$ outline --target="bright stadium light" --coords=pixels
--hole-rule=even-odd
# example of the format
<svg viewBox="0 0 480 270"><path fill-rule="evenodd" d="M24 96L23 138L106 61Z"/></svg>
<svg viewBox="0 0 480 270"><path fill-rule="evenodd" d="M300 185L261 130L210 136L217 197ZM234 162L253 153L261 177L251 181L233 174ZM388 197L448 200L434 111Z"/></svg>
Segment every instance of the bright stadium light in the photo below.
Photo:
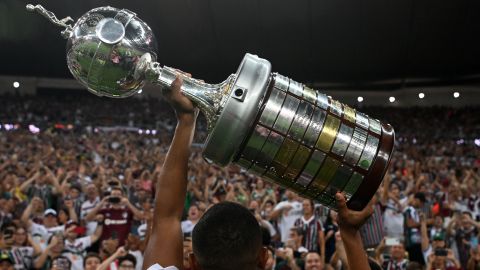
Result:
<svg viewBox="0 0 480 270"><path fill-rule="evenodd" d="M364 98L361 96L360 95L357 99L357 100L359 103L363 102Z"/></svg>
<svg viewBox="0 0 480 270"><path fill-rule="evenodd" d="M394 101L396 100L395 97L392 96L390 97L389 98L390 103L396 102Z"/></svg>
<svg viewBox="0 0 480 270"><path fill-rule="evenodd" d="M20 83L18 81L14 81L16 82L13 82L13 87L15 88L19 88L20 87Z"/></svg>
<svg viewBox="0 0 480 270"><path fill-rule="evenodd" d="M421 93L418 94L418 96L421 100L422 99L425 97L425 94L421 92Z"/></svg>
<svg viewBox="0 0 480 270"><path fill-rule="evenodd" d="M460 97L460 93L458 92L454 92L453 95L454 98L459 98Z"/></svg>

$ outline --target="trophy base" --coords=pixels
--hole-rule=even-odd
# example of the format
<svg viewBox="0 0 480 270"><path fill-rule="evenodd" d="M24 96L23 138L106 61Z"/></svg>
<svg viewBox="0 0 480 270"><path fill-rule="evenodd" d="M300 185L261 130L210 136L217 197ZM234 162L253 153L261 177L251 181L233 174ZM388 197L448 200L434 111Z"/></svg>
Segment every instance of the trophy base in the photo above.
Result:
<svg viewBox="0 0 480 270"><path fill-rule="evenodd" d="M246 54L239 67L236 73L234 83L232 84L230 94L220 115L214 127L207 138L203 155L206 161L210 163L214 163L221 166L225 166L231 163L240 150L242 144L252 127L265 97L269 85L271 80L271 66L270 62L251 54Z"/></svg>

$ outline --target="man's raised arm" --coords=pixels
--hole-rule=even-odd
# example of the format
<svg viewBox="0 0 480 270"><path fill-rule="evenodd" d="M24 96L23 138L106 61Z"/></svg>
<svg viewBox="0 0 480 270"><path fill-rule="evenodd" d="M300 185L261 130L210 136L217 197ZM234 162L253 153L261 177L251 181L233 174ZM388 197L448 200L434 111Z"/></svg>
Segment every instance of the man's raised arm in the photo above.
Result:
<svg viewBox="0 0 480 270"><path fill-rule="evenodd" d="M174 108L176 113L177 123L175 134L156 185L155 203L151 234L145 250L143 268L141 269L147 269L154 264L158 264L164 267L175 266L180 269L183 269L183 243L181 227L181 219L184 207L187 184L188 161L190 154L190 149L194 133L196 117L198 114L190 100L180 93L180 89L182 82L179 77L172 83L170 91L167 92L166 97Z"/></svg>

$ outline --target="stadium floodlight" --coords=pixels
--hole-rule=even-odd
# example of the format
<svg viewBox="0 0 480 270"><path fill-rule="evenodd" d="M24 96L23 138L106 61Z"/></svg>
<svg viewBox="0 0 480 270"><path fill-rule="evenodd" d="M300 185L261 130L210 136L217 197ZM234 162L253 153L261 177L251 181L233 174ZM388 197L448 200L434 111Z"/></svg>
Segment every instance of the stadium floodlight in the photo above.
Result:
<svg viewBox="0 0 480 270"><path fill-rule="evenodd" d="M423 99L425 96L426 95L422 92L418 94L419 99Z"/></svg>
<svg viewBox="0 0 480 270"><path fill-rule="evenodd" d="M20 87L20 83L18 81L14 81L13 83L13 87L15 88L19 88Z"/></svg>
<svg viewBox="0 0 480 270"><path fill-rule="evenodd" d="M460 93L458 92L454 92L453 95L454 98L459 98L460 97Z"/></svg>
<svg viewBox="0 0 480 270"><path fill-rule="evenodd" d="M357 99L357 100L359 103L363 102L364 98L361 96L360 95Z"/></svg>
<svg viewBox="0 0 480 270"><path fill-rule="evenodd" d="M396 98L395 100L395 97L391 96L390 98L389 96L389 102L391 103L395 102Z"/></svg>

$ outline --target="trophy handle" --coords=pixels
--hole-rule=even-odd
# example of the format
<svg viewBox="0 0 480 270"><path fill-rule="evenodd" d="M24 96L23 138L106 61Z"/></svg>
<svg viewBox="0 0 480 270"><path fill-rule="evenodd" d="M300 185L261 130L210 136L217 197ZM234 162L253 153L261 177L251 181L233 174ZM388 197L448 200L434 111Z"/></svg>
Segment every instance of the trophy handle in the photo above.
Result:
<svg viewBox="0 0 480 270"><path fill-rule="evenodd" d="M61 33L64 38L68 38L71 36L73 28L71 24L70 23L75 21L69 16L59 20L53 12L46 10L43 6L38 4L38 5L27 4L26 7L27 10L32 12L36 12L40 14L46 18L51 22L57 26L65 28Z"/></svg>
<svg viewBox="0 0 480 270"><path fill-rule="evenodd" d="M150 54L146 53L141 58L135 70L134 75L135 79L143 79L152 83L160 85L164 87L169 87L176 78L179 75L183 77L183 83L180 91L195 104L206 117L207 121L208 130L211 131L215 125L222 108L229 96L230 90L234 82L235 75L231 75L223 82L219 84L209 84L197 79L187 76L186 73L180 70L165 66L161 67L159 63L153 61Z"/></svg>

